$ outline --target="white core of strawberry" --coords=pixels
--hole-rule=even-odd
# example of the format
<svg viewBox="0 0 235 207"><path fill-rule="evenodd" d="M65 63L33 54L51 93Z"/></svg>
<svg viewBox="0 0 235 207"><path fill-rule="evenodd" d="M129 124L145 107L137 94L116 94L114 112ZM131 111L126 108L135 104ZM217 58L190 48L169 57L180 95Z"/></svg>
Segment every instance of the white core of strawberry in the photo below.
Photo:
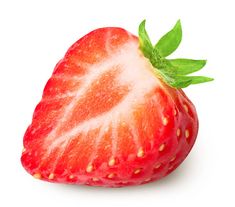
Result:
<svg viewBox="0 0 235 207"><path fill-rule="evenodd" d="M78 79L81 83L77 91L68 93L69 95L73 94L72 101L61 112L61 116L57 121L57 126L48 135L45 140L47 152L44 156L48 156L52 151L58 147L62 151L59 153L63 154L63 150L65 150L68 143L78 134L82 134L84 139L86 137L86 133L93 129L100 128L100 132L96 138L93 151L95 155L99 143L102 138L104 133L111 128L112 132L112 150L114 156L117 149L117 138L118 136L117 127L120 123L120 121L124 121L128 125L132 132L134 141L138 150L139 146L139 138L138 133L135 129L135 123L133 122L132 113L133 106L137 104L143 104L145 100L145 95L149 93L157 87L161 86L161 82L156 78L151 69L151 64L143 57L138 48L138 43L134 41L130 41L121 47L116 54L113 55L103 61L89 67L86 75ZM117 78L119 85L128 85L130 91L121 102L108 111L95 117L80 123L75 127L66 132L62 136L58 136L57 133L62 126L66 123L73 114L74 109L82 96L85 96L91 85L100 76L110 70L113 70L114 66L120 66L120 72ZM94 157L91 154L91 163ZM155 96L152 101L157 101ZM56 166L58 162L54 161L55 165ZM65 74L65 78L68 78ZM63 79L63 76L59 77ZM70 77L75 80L74 77Z"/></svg>

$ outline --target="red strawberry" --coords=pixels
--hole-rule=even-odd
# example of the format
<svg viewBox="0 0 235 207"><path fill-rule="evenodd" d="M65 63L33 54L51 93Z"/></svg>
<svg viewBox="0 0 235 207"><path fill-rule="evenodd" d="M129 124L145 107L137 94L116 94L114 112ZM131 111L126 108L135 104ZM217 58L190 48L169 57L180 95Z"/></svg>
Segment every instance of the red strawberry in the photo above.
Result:
<svg viewBox="0 0 235 207"><path fill-rule="evenodd" d="M154 48L151 43L145 30L145 22L142 22L139 28L139 38L120 28L109 27L95 30L85 36L72 45L61 61L57 64L51 77L44 88L42 99L35 109L32 121L24 136L24 148L21 160L25 169L36 178L53 182L81 184L116 187L141 184L162 178L174 170L185 158L191 149L196 139L198 128L197 114L193 105L180 88L193 84L209 81L213 79L203 77L186 75L200 69L205 65L205 61L201 60L176 59L170 60L165 58L177 48L181 40L181 26L179 20L174 28L159 40Z"/></svg>

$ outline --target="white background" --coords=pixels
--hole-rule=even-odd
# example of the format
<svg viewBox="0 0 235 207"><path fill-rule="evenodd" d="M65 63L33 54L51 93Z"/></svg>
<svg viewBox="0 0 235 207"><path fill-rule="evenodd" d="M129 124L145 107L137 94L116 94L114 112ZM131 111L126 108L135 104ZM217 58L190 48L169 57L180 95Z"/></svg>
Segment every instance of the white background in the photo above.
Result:
<svg viewBox="0 0 235 207"><path fill-rule="evenodd" d="M154 0L135 1L121 0L115 1L91 0L75 1L42 1L24 0L18 1L0 0L0 137L0 206L33 206L37 207L42 206L113 206L181 206L235 206L234 194L235 176L235 125L234 77L235 73L235 40L234 23L235 15L233 1L225 0L221 1L191 0L180 1ZM200 128L197 141L192 151L186 160L174 173L160 181L142 186L114 189L52 184L36 180L29 176L22 167L20 161L23 135L30 121L35 106L40 99L44 85L50 76L57 61L61 58L72 43L90 31L99 27L110 26L117 26L122 27L137 35L137 26L143 19L147 19L147 28L153 40L157 41L159 37L171 28L180 17L183 28L183 42L173 57L202 58L208 59L208 65L199 73L216 78L214 82L189 87L185 91L196 106L200 121Z"/></svg>

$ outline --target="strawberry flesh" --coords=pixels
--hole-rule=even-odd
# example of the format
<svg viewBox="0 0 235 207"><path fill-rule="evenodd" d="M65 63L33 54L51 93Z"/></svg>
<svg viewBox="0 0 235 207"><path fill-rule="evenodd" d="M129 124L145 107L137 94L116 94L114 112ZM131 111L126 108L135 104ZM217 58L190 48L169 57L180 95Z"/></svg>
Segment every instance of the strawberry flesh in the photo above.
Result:
<svg viewBox="0 0 235 207"><path fill-rule="evenodd" d="M116 187L141 184L160 179L174 170L185 158L190 151L196 139L198 128L198 120L194 106L186 96L181 89L174 89L167 85L153 72L151 63L141 54L138 45L138 38L123 29L110 27L98 29L88 34L73 44L63 58L56 66L51 77L46 84L41 101L35 109L32 121L24 136L24 150L21 158L22 164L28 172L38 178L52 182L80 184L84 184L97 186Z"/></svg>

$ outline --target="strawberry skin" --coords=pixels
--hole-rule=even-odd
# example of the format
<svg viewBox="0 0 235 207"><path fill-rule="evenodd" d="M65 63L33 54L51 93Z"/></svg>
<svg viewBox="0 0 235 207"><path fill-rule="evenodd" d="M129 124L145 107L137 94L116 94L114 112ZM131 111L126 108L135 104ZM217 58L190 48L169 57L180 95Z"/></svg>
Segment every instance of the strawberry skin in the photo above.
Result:
<svg viewBox="0 0 235 207"><path fill-rule="evenodd" d="M142 53L139 47L139 38L120 28L109 27L95 30L80 39L69 48L63 59L59 61L45 87L41 101L36 107L33 115L32 122L25 132L23 144L24 144L21 160L23 167L36 178L51 182L77 184L83 184L95 186L118 187L142 184L162 178L172 172L186 157L190 151L196 139L198 130L198 120L195 108L191 102L180 88L171 87L159 76L155 74L152 64Z"/></svg>

